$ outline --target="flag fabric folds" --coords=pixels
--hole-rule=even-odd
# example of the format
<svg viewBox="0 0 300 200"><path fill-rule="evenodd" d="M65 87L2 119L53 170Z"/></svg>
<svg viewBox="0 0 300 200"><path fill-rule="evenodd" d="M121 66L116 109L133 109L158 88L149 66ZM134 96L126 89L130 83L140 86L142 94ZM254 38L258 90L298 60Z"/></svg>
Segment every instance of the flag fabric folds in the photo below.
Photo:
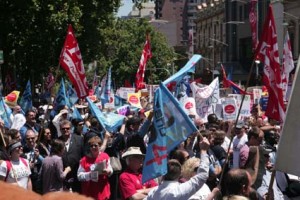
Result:
<svg viewBox="0 0 300 200"><path fill-rule="evenodd" d="M63 69L67 72L70 79L74 86L77 93L77 96L81 98L86 97L88 94L88 87L83 62L78 44L77 40L76 39L71 25L69 25L68 30L68 32L65 41L64 46L61 53L59 62Z"/></svg>
<svg viewBox="0 0 300 200"><path fill-rule="evenodd" d="M66 93L67 91L66 95L67 93L68 103L69 103L68 106L69 108L73 106L78 100L79 99L76 92L72 87L72 86L68 81L67 84L67 88Z"/></svg>
<svg viewBox="0 0 300 200"><path fill-rule="evenodd" d="M135 81L136 89L137 90L143 89L145 87L144 80L144 76L146 68L146 65L149 59L151 59L152 55L150 43L149 35L146 36L146 41L144 45L144 47L141 58L139 63L139 67L137 73L136 72L136 77Z"/></svg>
<svg viewBox="0 0 300 200"><path fill-rule="evenodd" d="M144 163L142 181L144 183L149 180L163 175L167 172L167 159L168 153L183 141L191 134L197 131L197 129L191 120L187 115L183 109L180 104L163 84L160 84L160 87L155 91L154 100L154 116L153 118L154 128L148 142L147 150Z"/></svg>
<svg viewBox="0 0 300 200"><path fill-rule="evenodd" d="M104 104L109 102L110 98L111 90L111 66L108 71L107 76L104 87L102 91L101 98L102 105L104 108Z"/></svg>
<svg viewBox="0 0 300 200"><path fill-rule="evenodd" d="M25 90L22 96L20 101L20 105L22 109L25 113L29 110L32 109L33 104L32 102L32 98L31 85L30 80L28 80Z"/></svg>
<svg viewBox="0 0 300 200"><path fill-rule="evenodd" d="M0 116L1 118L4 122L4 126L9 129L11 128L12 123L10 119L11 114L12 116L12 111L4 101L4 100L2 97L0 100Z"/></svg>
<svg viewBox="0 0 300 200"><path fill-rule="evenodd" d="M233 93L236 94L249 94L238 85L232 81L227 78L225 70L223 65L221 65L223 76L223 87L225 88L229 88L229 87L231 88Z"/></svg>
<svg viewBox="0 0 300 200"><path fill-rule="evenodd" d="M96 117L96 118L103 128L112 133L116 132L117 130L122 124L125 117L121 115L116 114L111 112L107 113L103 113L88 97L86 97L89 107L93 116Z"/></svg>
<svg viewBox="0 0 300 200"><path fill-rule="evenodd" d="M283 100L283 94L281 86L281 78L279 58L277 38L275 23L273 13L272 7L269 5L268 14L264 26L262 33L263 33L262 37L256 51L255 58L261 61L264 65L264 69L263 84L267 87L269 95L268 105L266 110L265 115L272 119L283 122L285 117L285 110Z"/></svg>
<svg viewBox="0 0 300 200"><path fill-rule="evenodd" d="M289 35L287 30L285 37L283 52L283 62L281 74L282 80L282 84L283 96L284 100L287 100L286 94L289 80L289 75L294 68L294 64L290 41Z"/></svg>
<svg viewBox="0 0 300 200"><path fill-rule="evenodd" d="M55 111L58 111L65 107L65 106L69 106L70 104L66 94L65 86L64 81L62 78L61 83L59 89L56 95L56 97L54 101L53 106Z"/></svg>

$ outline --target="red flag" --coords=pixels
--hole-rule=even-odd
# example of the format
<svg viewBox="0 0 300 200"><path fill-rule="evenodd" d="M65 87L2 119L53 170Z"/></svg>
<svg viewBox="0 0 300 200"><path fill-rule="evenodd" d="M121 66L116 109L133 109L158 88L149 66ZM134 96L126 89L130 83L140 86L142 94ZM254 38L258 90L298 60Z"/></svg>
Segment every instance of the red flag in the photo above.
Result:
<svg viewBox="0 0 300 200"><path fill-rule="evenodd" d="M251 26L252 38L252 46L254 52L257 46L257 19L256 8L257 0L251 0L249 16L250 26Z"/></svg>
<svg viewBox="0 0 300 200"><path fill-rule="evenodd" d="M69 25L68 30L68 31L62 51L60 57L60 64L65 71L67 72L69 77L75 88L78 97L81 98L88 96L88 87L86 78L85 73L85 71L80 51L77 40L76 39L71 25Z"/></svg>
<svg viewBox="0 0 300 200"><path fill-rule="evenodd" d="M135 79L136 88L137 90L142 89L145 87L144 78L144 76L146 68L146 64L148 60L152 57L152 54L150 46L150 41L148 35L146 36L146 40L142 54L139 65L139 68L136 74L136 81Z"/></svg>
<svg viewBox="0 0 300 200"><path fill-rule="evenodd" d="M266 86L268 90L269 96L267 108L265 114L270 118L283 122L285 118L285 110L283 100L283 94L281 86L281 77L279 59L278 47L276 30L274 18L272 8L273 7L269 6L268 15L265 22L264 26L263 33L261 40L256 51L255 57L264 63L264 72L263 81Z"/></svg>
<svg viewBox="0 0 300 200"><path fill-rule="evenodd" d="M229 85L228 81L225 70L223 64L221 64L222 71L223 75L223 88L227 88L230 87L230 83Z"/></svg>
<svg viewBox="0 0 300 200"><path fill-rule="evenodd" d="M281 74L282 78L282 83L283 95L284 99L288 99L286 96L287 86L288 88L289 76L290 72L294 69L294 65L293 56L292 54L290 41L288 32L287 30L285 37L283 52L283 62Z"/></svg>

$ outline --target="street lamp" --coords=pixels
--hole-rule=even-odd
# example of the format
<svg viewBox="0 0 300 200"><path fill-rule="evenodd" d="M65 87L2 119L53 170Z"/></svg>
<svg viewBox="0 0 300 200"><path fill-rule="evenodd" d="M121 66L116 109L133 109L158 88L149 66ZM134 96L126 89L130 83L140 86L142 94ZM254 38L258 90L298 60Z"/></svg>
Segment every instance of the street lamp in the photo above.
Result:
<svg viewBox="0 0 300 200"><path fill-rule="evenodd" d="M260 60L255 60L256 68L256 85L258 85L259 73L259 64L261 63Z"/></svg>

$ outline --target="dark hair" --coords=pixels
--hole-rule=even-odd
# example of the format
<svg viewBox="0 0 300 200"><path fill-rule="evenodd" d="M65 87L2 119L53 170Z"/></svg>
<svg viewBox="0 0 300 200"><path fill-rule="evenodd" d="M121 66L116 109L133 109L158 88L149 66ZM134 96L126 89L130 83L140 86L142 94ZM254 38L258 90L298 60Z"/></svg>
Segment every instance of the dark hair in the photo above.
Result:
<svg viewBox="0 0 300 200"><path fill-rule="evenodd" d="M16 137L19 132L17 129L10 129L6 132L7 134L8 135L12 138L10 139L16 139Z"/></svg>
<svg viewBox="0 0 300 200"><path fill-rule="evenodd" d="M225 132L221 130L218 130L213 133L214 139L214 145L221 145L224 141L226 133Z"/></svg>
<svg viewBox="0 0 300 200"><path fill-rule="evenodd" d="M54 139L52 143L51 150L51 152L52 156L54 153L55 155L60 153L65 148L65 144L62 140L58 139Z"/></svg>
<svg viewBox="0 0 300 200"><path fill-rule="evenodd" d="M216 114L209 114L207 117L208 122L209 124L213 123L218 124L218 119Z"/></svg>
<svg viewBox="0 0 300 200"><path fill-rule="evenodd" d="M182 165L183 165L186 160L184 153L184 151L182 150L178 150L178 149L174 151L173 151L170 156L171 159L176 160Z"/></svg>
<svg viewBox="0 0 300 200"><path fill-rule="evenodd" d="M29 115L29 113L35 113L36 115L36 113L33 109L29 109L25 114L25 117L28 117Z"/></svg>
<svg viewBox="0 0 300 200"><path fill-rule="evenodd" d="M168 181L172 181L178 179L181 174L181 165L178 160L172 159L168 161L167 165L167 169L168 171L166 175L164 175L164 180Z"/></svg>
<svg viewBox="0 0 300 200"><path fill-rule="evenodd" d="M249 181L247 171L243 169L231 169L226 175L224 182L225 190L226 194L224 195L238 195L242 194L243 189L246 185L246 187L250 184L252 184Z"/></svg>
<svg viewBox="0 0 300 200"><path fill-rule="evenodd" d="M45 133L46 129L50 130L51 133L51 129L47 127L45 127L41 129L40 132L41 136L40 134L40 141L44 141L45 137Z"/></svg>

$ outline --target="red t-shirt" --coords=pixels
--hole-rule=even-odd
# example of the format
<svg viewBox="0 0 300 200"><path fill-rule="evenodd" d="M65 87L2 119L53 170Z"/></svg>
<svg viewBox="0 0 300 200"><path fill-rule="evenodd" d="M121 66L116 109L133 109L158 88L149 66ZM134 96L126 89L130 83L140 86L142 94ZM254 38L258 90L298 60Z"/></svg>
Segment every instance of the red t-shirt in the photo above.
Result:
<svg viewBox="0 0 300 200"><path fill-rule="evenodd" d="M142 173L135 173L128 169L127 169L120 175L119 182L122 200L125 200L131 197L135 194L137 190L150 188L153 187L157 186L157 183L153 180L151 180L143 184L142 183Z"/></svg>
<svg viewBox="0 0 300 200"><path fill-rule="evenodd" d="M98 178L98 182L91 181L84 181L81 183L82 189L82 194L83 194L89 197L93 197L95 199L100 200L104 200L109 199L110 195L110 186L108 178L108 176L103 174L100 174ZM97 158L93 158L86 156L85 156L81 159L80 164L85 170L86 172L90 172L90 167L92 164L99 163L105 159L107 164L108 163L109 157L106 153L101 153Z"/></svg>

